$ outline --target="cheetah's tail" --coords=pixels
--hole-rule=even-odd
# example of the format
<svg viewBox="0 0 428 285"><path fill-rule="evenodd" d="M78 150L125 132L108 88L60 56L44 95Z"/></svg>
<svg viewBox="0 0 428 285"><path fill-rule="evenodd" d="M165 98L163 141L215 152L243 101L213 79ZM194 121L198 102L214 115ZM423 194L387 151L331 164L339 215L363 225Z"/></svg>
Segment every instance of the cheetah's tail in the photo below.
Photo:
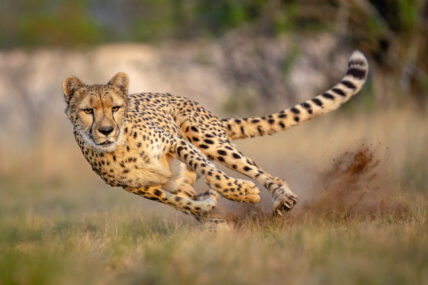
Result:
<svg viewBox="0 0 428 285"><path fill-rule="evenodd" d="M273 134L279 131L287 129L302 122L309 120L317 116L325 114L334 110L360 91L366 80L369 68L367 60L363 54L358 51L354 51L348 61L348 70L342 80L333 87L324 93L295 106L267 116L248 118L226 118L221 120L227 130L227 134L230 139L236 139Z"/></svg>

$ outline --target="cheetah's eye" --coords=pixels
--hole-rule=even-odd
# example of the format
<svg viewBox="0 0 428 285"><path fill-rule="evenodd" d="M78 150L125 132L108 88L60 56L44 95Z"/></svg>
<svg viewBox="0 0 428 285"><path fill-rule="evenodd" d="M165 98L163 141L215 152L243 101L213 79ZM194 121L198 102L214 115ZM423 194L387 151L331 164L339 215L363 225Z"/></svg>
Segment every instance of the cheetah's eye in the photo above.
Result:
<svg viewBox="0 0 428 285"><path fill-rule="evenodd" d="M91 108L86 108L82 110L87 114L93 114L93 109Z"/></svg>
<svg viewBox="0 0 428 285"><path fill-rule="evenodd" d="M120 108L120 106L114 106L113 108L112 106L112 111L115 112L117 112Z"/></svg>

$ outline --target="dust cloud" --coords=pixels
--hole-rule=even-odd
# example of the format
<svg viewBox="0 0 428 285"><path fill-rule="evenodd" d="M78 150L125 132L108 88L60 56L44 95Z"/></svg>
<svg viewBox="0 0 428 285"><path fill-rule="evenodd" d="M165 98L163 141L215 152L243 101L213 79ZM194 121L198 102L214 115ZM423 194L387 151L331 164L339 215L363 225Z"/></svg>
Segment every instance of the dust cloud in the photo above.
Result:
<svg viewBox="0 0 428 285"><path fill-rule="evenodd" d="M403 214L409 210L407 206L394 197L395 189L374 147L363 144L358 145L336 155L322 170L306 169L302 168L294 171L296 175L292 184L306 187L303 194L297 207L285 215L286 219L298 220L304 218L344 219L354 217L374 218L378 215L387 213L397 215ZM270 219L272 206L270 200L265 198L266 194L262 194L263 199L260 205L253 205L243 204L236 206L230 204L222 205L220 212L226 212L227 218L231 221L239 223L243 220L249 219L261 221L265 219ZM300 175L304 170L306 175Z"/></svg>

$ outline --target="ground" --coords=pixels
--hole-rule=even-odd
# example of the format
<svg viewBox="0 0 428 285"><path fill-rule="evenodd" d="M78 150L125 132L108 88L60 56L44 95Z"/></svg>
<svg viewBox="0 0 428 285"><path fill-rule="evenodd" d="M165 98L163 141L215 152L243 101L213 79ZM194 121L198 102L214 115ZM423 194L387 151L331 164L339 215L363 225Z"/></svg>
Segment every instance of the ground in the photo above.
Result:
<svg viewBox="0 0 428 285"><path fill-rule="evenodd" d="M286 178L302 198L301 205L284 218L272 219L269 215L269 196L263 196L261 206L245 206L232 202L223 203L235 228L229 232L214 232L204 229L190 218L163 205L142 199L116 188L107 187L88 167L72 141L55 146L49 145L56 137L44 135L41 145L31 146L40 150L31 157L32 152L2 147L2 161L0 181L0 284L273 284L280 284L286 280L290 284L426 284L428 280L428 223L426 143L428 135L424 130L426 116L415 108L359 114L346 110L310 122L279 135L237 142L244 153L249 153L265 168L277 175ZM35 161L43 161L38 169L33 167Z"/></svg>

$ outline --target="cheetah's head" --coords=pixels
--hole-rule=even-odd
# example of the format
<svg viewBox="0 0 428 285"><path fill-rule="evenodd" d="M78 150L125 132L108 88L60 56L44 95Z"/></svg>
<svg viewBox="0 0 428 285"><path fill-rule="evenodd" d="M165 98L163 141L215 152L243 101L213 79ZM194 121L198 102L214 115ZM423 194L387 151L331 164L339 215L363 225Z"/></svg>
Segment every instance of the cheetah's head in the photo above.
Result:
<svg viewBox="0 0 428 285"><path fill-rule="evenodd" d="M69 77L63 80L63 90L65 99L67 106L65 112L72 123L75 131L79 133L87 143L96 149L101 152L113 152L123 139L123 130L126 118L127 104L127 99L129 80L128 76L124 72L119 72L106 84L96 85L88 85L83 83L76 77Z"/></svg>

